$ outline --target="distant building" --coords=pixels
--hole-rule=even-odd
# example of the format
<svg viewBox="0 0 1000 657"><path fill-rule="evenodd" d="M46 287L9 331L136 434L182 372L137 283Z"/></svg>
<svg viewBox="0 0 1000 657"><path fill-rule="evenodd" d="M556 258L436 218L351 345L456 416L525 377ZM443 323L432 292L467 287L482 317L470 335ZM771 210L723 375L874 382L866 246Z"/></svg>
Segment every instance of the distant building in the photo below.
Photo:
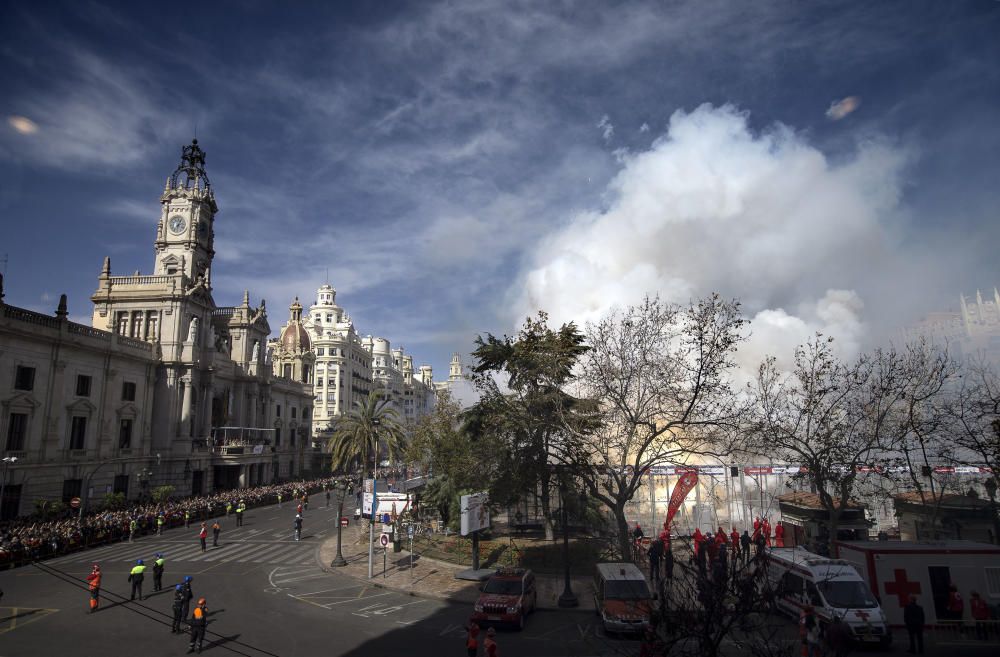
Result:
<svg viewBox="0 0 1000 657"><path fill-rule="evenodd" d="M995 543L995 506L988 500L983 500L976 496L959 494L943 494L935 498L929 495L922 496L920 492L908 492L894 496L895 512L899 519L900 540L919 541L956 539Z"/></svg>
<svg viewBox="0 0 1000 657"><path fill-rule="evenodd" d="M947 344L952 354L959 358L964 358L981 354L993 363L1000 363L1000 292L994 287L992 297L984 298L981 292L977 290L974 299L960 294L958 310L930 313L919 322L903 330L903 337L907 342L924 337L936 342Z"/></svg>
<svg viewBox="0 0 1000 657"><path fill-rule="evenodd" d="M239 306L217 306L212 293L211 275L214 252L214 220L218 207L204 167L205 154L195 141L183 148L181 163L168 178L160 198L160 216L156 226L153 273L113 275L109 257L104 260L93 301L92 328L67 321L64 298L54 318L3 304L0 322L0 441L4 456L17 457L5 470L3 509L5 516L28 512L33 500L96 498L118 491L133 499L159 485L172 485L179 496L260 484L307 474L311 461L306 459L312 414L311 358L305 357L289 377L273 375L265 346L270 330L264 301L252 307L246 291Z"/></svg>

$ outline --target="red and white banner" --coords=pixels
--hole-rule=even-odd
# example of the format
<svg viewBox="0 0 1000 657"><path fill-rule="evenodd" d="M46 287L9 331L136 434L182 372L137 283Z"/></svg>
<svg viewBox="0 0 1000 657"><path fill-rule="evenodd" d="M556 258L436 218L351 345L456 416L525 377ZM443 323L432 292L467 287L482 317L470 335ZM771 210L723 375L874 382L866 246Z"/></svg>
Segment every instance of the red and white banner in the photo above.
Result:
<svg viewBox="0 0 1000 657"><path fill-rule="evenodd" d="M671 495L664 524L664 528L669 530L670 524L673 518L683 501L697 483L698 479L698 474L694 471L688 471L680 477Z"/></svg>

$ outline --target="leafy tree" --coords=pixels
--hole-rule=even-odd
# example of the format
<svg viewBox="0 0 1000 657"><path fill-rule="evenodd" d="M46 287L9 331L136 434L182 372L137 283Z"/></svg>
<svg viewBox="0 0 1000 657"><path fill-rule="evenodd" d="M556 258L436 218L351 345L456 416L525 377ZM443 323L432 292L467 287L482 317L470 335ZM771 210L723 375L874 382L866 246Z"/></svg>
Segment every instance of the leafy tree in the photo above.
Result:
<svg viewBox="0 0 1000 657"><path fill-rule="evenodd" d="M62 501L56 500L51 500L39 499L34 502L35 509L35 513L42 518L51 518L57 516L66 510L66 506Z"/></svg>
<svg viewBox="0 0 1000 657"><path fill-rule="evenodd" d="M405 432L399 422L397 413L390 405L391 401L382 390L372 390L364 400L357 400L349 413L337 423L333 436L329 439L327 447L332 455L332 468L336 472L349 467L357 461L365 465L362 469L366 471L375 451L377 441L379 454L385 453L392 459L401 454L405 443Z"/></svg>
<svg viewBox="0 0 1000 657"><path fill-rule="evenodd" d="M126 497L124 493L119 492L117 493L107 493L103 498L100 505L103 509L112 510L117 510L123 508L126 504Z"/></svg>
<svg viewBox="0 0 1000 657"><path fill-rule="evenodd" d="M154 502L158 504L166 502L175 491L175 487L171 485L164 485L162 486L158 486L153 489L151 493L151 497Z"/></svg>
<svg viewBox="0 0 1000 657"><path fill-rule="evenodd" d="M651 466L667 463L684 463L694 454L725 454L744 410L728 385L733 353L742 339L743 320L738 303L713 295L686 307L664 302L657 297L647 297L642 303L609 313L604 319L587 327L588 353L581 359L579 390L588 403L583 407L589 415L581 433L578 423L565 425L572 438L557 444L559 458L576 466L590 495L601 502L613 516L619 549L624 558L630 558L630 541L625 509L643 483L643 478Z"/></svg>
<svg viewBox="0 0 1000 657"><path fill-rule="evenodd" d="M484 467L483 460L487 456L481 442L474 441L469 432L463 430L461 422L461 406L445 391L440 391L433 412L420 417L414 425L403 455L407 463L420 465L424 472L432 473L435 478L444 477L458 487L472 487L482 480Z"/></svg>
<svg viewBox="0 0 1000 657"><path fill-rule="evenodd" d="M491 501L500 504L510 503L529 490L538 490L547 540L555 539L550 504L552 443L564 434L566 425L572 423L577 400L563 390L580 356L588 350L583 337L574 323L563 324L557 331L547 327L547 314L539 312L536 318L528 318L516 337L487 335L476 339L474 382L481 394L480 401L466 413L467 429L475 440L489 436L496 441L495 464L490 491Z"/></svg>

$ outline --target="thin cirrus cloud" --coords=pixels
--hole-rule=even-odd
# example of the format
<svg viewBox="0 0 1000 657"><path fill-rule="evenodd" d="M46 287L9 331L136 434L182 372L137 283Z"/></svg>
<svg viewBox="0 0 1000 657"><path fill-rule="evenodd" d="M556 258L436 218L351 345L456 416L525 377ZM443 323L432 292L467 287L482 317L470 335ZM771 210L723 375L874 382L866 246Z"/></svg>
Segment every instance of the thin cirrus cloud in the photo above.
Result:
<svg viewBox="0 0 1000 657"><path fill-rule="evenodd" d="M24 135L31 135L37 133L39 128L37 124L29 118L16 115L8 117L8 124L17 132Z"/></svg>

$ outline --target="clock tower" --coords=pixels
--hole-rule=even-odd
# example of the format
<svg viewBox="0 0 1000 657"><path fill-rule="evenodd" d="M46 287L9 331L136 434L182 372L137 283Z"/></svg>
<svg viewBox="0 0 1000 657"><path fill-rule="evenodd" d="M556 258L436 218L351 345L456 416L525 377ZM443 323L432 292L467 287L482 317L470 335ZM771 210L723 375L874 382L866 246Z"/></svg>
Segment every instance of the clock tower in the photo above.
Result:
<svg viewBox="0 0 1000 657"><path fill-rule="evenodd" d="M214 233L213 227L214 217L218 209L210 183L205 170L205 154L195 138L190 145L183 147L181 163L168 178L161 199L161 216L158 223L155 245L154 275L183 275L193 282L203 279L205 285L210 288L210 272L214 251L213 247Z"/></svg>

